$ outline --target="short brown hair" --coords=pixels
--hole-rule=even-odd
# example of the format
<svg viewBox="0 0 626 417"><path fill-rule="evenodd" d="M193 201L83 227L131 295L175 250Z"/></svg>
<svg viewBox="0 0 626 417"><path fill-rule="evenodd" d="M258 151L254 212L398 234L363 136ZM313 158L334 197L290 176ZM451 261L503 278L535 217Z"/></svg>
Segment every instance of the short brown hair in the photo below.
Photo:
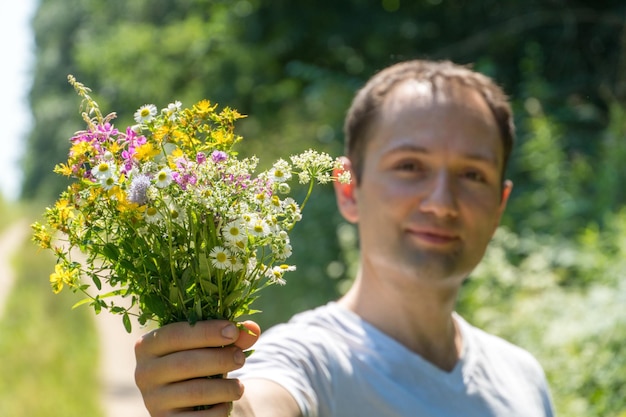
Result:
<svg viewBox="0 0 626 417"><path fill-rule="evenodd" d="M440 86L451 86L453 83L468 87L476 91L483 97L493 114L500 131L504 149L502 174L503 178L513 145L515 134L515 130L511 107L508 98L503 91L492 79L465 66L446 61L411 60L395 64L382 70L373 76L356 94L346 116L344 127L346 154L351 161L357 181L361 178L365 150L369 137L368 133L377 117L383 102L388 93L397 85L403 81L412 80L429 82L434 89Z"/></svg>

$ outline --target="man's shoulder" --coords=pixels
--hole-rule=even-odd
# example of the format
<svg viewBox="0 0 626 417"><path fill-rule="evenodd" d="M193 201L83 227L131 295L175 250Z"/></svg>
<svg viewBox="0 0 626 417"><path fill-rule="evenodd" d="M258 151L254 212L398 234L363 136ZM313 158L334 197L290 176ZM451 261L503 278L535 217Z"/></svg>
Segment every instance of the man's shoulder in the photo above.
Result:
<svg viewBox="0 0 626 417"><path fill-rule="evenodd" d="M272 338L279 337L287 337L290 335L299 339L303 337L308 338L317 338L320 334L331 333L340 333L342 328L348 326L349 316L332 301L324 305L295 314L289 321L275 325L269 329L262 337Z"/></svg>
<svg viewBox="0 0 626 417"><path fill-rule="evenodd" d="M256 345L258 350L290 351L289 355L302 355L307 356L313 354L328 357L345 355L349 351L363 348L372 337L371 332L368 327L359 316L334 302L330 302L319 307L296 314L288 322L274 325L262 334Z"/></svg>

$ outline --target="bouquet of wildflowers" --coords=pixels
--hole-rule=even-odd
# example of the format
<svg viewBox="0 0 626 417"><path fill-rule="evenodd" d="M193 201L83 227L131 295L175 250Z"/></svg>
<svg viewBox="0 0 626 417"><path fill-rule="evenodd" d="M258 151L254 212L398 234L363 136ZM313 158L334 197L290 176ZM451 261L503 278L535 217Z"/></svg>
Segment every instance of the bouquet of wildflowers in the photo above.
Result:
<svg viewBox="0 0 626 417"><path fill-rule="evenodd" d="M234 133L234 122L244 116L232 108L222 108L204 99L188 109L176 101L159 112L154 105L144 105L134 114L137 124L120 131L112 123L115 113L103 116L89 89L69 76L69 82L83 99L81 112L88 128L73 135L67 162L55 166L55 172L74 179L52 207L45 208L44 220L33 224L33 240L56 255L57 263L50 279L53 290L58 293L65 286L87 295L78 305L88 303L99 313L103 309L122 316L126 330L131 331L130 316L136 315L141 325L152 319L160 325L180 321L194 322L214 318L233 320L240 316L255 313L251 306L261 289L269 285L284 283L284 275L296 268L286 262L292 253L289 232L302 217L302 211L315 183L350 180L338 160L312 150L276 161L269 170L255 174L258 162L256 157L240 159L232 147L243 138ZM301 203L290 197L292 180L309 186ZM103 291L103 283L107 283L108 291Z"/></svg>

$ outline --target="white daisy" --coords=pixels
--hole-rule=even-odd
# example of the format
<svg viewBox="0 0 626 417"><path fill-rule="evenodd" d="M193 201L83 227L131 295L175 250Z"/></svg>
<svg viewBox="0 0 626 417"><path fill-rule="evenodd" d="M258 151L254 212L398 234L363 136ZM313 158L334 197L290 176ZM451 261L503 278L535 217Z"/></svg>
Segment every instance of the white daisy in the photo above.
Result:
<svg viewBox="0 0 626 417"><path fill-rule="evenodd" d="M159 221L162 217L161 215L155 207L149 207L144 211L144 216L147 222L150 223L155 223Z"/></svg>
<svg viewBox="0 0 626 417"><path fill-rule="evenodd" d="M233 272L235 272L240 271L243 267L243 263L238 257L231 253L227 261L227 269Z"/></svg>
<svg viewBox="0 0 626 417"><path fill-rule="evenodd" d="M283 183L289 180L292 175L290 166L288 162L282 159L277 160L273 166L270 170L268 175L271 180L276 183Z"/></svg>
<svg viewBox="0 0 626 417"><path fill-rule="evenodd" d="M249 230L251 234L257 237L263 237L268 235L271 231L270 226L267 221L263 219L258 218L249 226Z"/></svg>
<svg viewBox="0 0 626 417"><path fill-rule="evenodd" d="M113 176L115 172L116 168L115 164L113 162L109 162L102 160L96 166L92 168L91 172L93 176L97 179L101 181Z"/></svg>
<svg viewBox="0 0 626 417"><path fill-rule="evenodd" d="M295 271L296 267L284 264L276 266L270 269L268 268L266 271L266 275L272 282L283 286L286 282L283 278L284 272Z"/></svg>
<svg viewBox="0 0 626 417"><path fill-rule="evenodd" d="M142 106L135 112L134 116L134 120L138 123L147 123L153 120L157 113L157 109L155 105L151 104L147 104Z"/></svg>
<svg viewBox="0 0 626 417"><path fill-rule="evenodd" d="M247 234L245 228L245 223L240 220L237 220L229 222L222 227L222 234L225 240L230 243L244 242L247 238Z"/></svg>
<svg viewBox="0 0 626 417"><path fill-rule="evenodd" d="M168 104L167 108L162 109L162 112L166 117L167 115L168 119L172 121L176 119L176 114L181 110L182 104L180 101L175 101L175 102Z"/></svg>
<svg viewBox="0 0 626 417"><path fill-rule="evenodd" d="M183 224L183 218L182 214L180 210L176 204L170 203L169 205L168 203L169 216L171 220L179 224Z"/></svg>
<svg viewBox="0 0 626 417"><path fill-rule="evenodd" d="M263 192L260 192L255 195L255 202L260 205L262 205L268 200L268 196L267 193Z"/></svg>
<svg viewBox="0 0 626 417"><path fill-rule="evenodd" d="M117 178L113 176L109 176L109 177L101 179L100 182L101 186L106 190L110 190L116 183L117 182Z"/></svg>
<svg viewBox="0 0 626 417"><path fill-rule="evenodd" d="M228 251L224 248L220 246L215 246L210 253L211 262L213 266L219 269L229 269L229 261L230 255Z"/></svg>
<svg viewBox="0 0 626 417"><path fill-rule="evenodd" d="M172 176L171 169L170 169L166 167L162 169L156 174L155 179L156 183L154 184L159 188L163 188L168 186L172 181Z"/></svg>
<svg viewBox="0 0 626 417"><path fill-rule="evenodd" d="M285 260L291 256L292 254L292 247L290 243L282 243L284 244L277 245L273 248L273 252L276 258L281 260Z"/></svg>

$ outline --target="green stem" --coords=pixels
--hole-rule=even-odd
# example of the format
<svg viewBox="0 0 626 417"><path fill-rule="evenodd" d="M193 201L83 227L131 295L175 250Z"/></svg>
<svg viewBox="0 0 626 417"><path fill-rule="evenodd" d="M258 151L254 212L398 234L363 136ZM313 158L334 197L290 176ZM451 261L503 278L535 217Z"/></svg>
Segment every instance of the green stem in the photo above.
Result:
<svg viewBox="0 0 626 417"><path fill-rule="evenodd" d="M312 192L314 184L314 178L312 178L309 184L309 187L306 195L305 198L302 203L300 209L301 213L303 211L305 206L309 199L312 194Z"/></svg>

